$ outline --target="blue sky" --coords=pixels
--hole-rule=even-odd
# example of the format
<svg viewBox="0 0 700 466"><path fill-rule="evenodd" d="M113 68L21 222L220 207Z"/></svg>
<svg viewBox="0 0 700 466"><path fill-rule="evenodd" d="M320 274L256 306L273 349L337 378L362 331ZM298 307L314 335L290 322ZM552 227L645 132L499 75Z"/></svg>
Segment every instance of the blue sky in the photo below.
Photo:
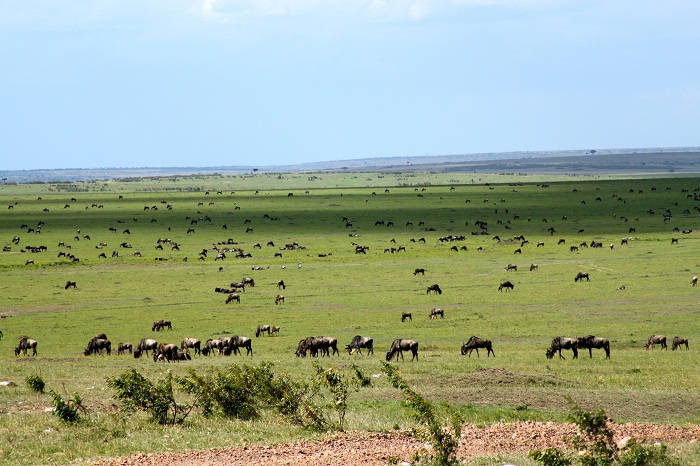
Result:
<svg viewBox="0 0 700 466"><path fill-rule="evenodd" d="M700 2L693 0L366 0L0 0L0 169L253 165L269 165L358 158L540 150L700 146Z"/></svg>

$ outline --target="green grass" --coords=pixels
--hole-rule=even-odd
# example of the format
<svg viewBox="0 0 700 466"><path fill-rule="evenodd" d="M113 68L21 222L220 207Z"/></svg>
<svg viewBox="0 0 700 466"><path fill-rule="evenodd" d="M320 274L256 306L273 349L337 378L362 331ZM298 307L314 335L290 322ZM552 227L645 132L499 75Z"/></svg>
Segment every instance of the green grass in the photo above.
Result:
<svg viewBox="0 0 700 466"><path fill-rule="evenodd" d="M190 366L202 371L235 363L268 361L297 379L313 376L312 362L293 355L299 340L313 334L337 337L341 348L357 334L374 337L375 357L351 357L345 352L321 363L348 369L354 362L367 374L381 374L380 360L395 337L419 341L419 362L397 362L405 379L431 400L448 402L473 423L523 419L562 420L568 409L566 396L589 409L604 408L615 420L683 424L700 422L700 375L696 346L700 338L698 289L690 286L691 277L700 273L700 235L672 231L700 228L699 202L693 197L699 178L660 179L556 178L461 174L346 174L192 177L115 182L0 186L0 241L12 251L0 254L0 319L0 380L15 381L17 387L0 388L0 457L8 464L64 463L83 458L143 451L214 447L247 440L269 443L314 435L273 419L248 423L190 418L187 426L166 429L167 435L152 435L155 428L139 416L127 420L116 414L106 380L132 367L154 379L168 370L183 374ZM259 323L282 326L280 337L253 339L253 358L197 357L191 362L169 365L128 356L84 357L82 351L91 337L104 331L114 344L149 337L178 344L183 337L209 338L238 334L252 337ZM373 387L351 396L347 428L373 431L413 425L395 390L380 376ZM68 428L43 409L51 405L50 395L39 395L24 385L26 376L40 374L49 389L68 395L78 391L90 411L88 423ZM594 334L610 339L612 358L606 361L600 349L574 360L545 359L544 353L554 335L579 336ZM689 338L691 351L644 351L644 344L651 333ZM459 348L472 334L492 339L497 358L460 356ZM255 278L256 286L241 293L241 304L224 305L225 295L213 291L245 277ZM212 245L230 238L253 258L214 260ZM22 334L38 340L38 357L15 356L12 350ZM180 243L180 251L154 249L160 237ZM172 320L173 331L150 332L153 320ZM601 249L581 248L573 254L568 247L593 240L604 243ZM488 235L473 236L477 219L488 223ZM47 253L19 253L21 247L47 245ZM445 320L428 320L432 307L445 309ZM507 279L516 284L513 292L497 292L498 284ZM437 282L445 293L427 296L425 287ZM590 272L591 282L573 283L578 271ZM75 264L57 256L61 250L81 259ZM466 235L465 241L440 242L446 235ZM297 241L305 249L279 250L282 245ZM366 255L355 254L353 242L370 248ZM400 323L402 311L413 312L413 322ZM19 227L35 227L44 221L40 235ZM66 280L76 280L77 290L64 290ZM285 294L285 305L274 305L277 293ZM196 260L201 249L210 250L205 261ZM394 221L394 226L374 226L377 220ZM522 234L530 242L522 246L513 236ZM393 254L384 249L401 246L407 251ZM508 263L518 264L518 272L505 272ZM426 268L426 276L412 274L416 267ZM283 292L275 286L281 278L288 286ZM667 208L673 213L669 223L662 220ZM539 271L528 271L530 263L539 263ZM346 229L344 216L354 225ZM57 247L62 240L72 248Z"/></svg>

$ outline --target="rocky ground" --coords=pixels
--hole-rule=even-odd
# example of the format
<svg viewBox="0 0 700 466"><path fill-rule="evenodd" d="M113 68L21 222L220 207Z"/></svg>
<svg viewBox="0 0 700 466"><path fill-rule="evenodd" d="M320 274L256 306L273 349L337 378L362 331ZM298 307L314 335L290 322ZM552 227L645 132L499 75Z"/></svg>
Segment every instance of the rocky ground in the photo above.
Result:
<svg viewBox="0 0 700 466"><path fill-rule="evenodd" d="M200 466L275 465L318 466L345 465L384 465L405 461L410 463L415 452L430 450L429 445L405 433L380 433L350 432L333 435L322 441L302 441L288 444L268 445L243 445L223 449L169 453L146 453L94 462L92 466L164 466L196 465ZM463 427L458 456L467 460L471 457L511 453L525 453L533 449L542 449L550 447L564 447L563 437L574 435L577 428L572 424L529 422L495 424L484 427L469 425ZM647 443L662 442L666 444L683 443L696 443L700 432L700 426L684 427L631 423L612 425L617 442L629 436L639 440L646 439Z"/></svg>

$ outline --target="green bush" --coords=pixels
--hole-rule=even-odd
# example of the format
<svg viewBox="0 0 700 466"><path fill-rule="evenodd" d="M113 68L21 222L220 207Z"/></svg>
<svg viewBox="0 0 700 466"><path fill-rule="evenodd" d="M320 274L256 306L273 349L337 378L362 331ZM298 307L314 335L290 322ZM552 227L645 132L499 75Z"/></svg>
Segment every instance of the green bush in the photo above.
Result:
<svg viewBox="0 0 700 466"><path fill-rule="evenodd" d="M40 393L44 393L45 383L41 377L37 375L31 375L25 379L28 387L35 391Z"/></svg>
<svg viewBox="0 0 700 466"><path fill-rule="evenodd" d="M79 413L79 410L84 410L80 396L76 392L74 395L72 400L65 401L60 394L52 391L54 409L53 413L66 423L75 423L81 420Z"/></svg>

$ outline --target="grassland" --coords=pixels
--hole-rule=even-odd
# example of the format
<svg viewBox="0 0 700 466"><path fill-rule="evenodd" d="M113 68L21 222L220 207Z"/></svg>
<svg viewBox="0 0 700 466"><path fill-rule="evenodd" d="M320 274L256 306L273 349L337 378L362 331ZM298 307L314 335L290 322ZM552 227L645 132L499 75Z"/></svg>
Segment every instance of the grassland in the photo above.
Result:
<svg viewBox="0 0 700 466"><path fill-rule="evenodd" d="M299 339L312 335L332 335L343 345L358 334L374 337L376 356L349 356L346 352L321 362L344 370L356 363L366 374L379 374L384 353L395 338L412 338L420 343L419 362L397 362L405 378L431 400L450 402L471 423L513 419L562 420L568 408L566 397L587 408L603 408L616 420L679 424L700 423L700 363L695 348L700 338L699 288L690 287L691 276L700 275L700 219L697 178L524 177L464 174L343 173L196 177L62 184L26 184L0 187L0 241L11 250L0 255L0 331L0 380L14 381L17 386L0 388L0 457L7 464L55 464L131 452L222 446L240 441L273 442L315 435L273 418L252 422L218 420L215 424L195 415L182 428L156 428L140 416L127 417L117 414L106 380L132 367L156 380L169 370L177 373L265 361L299 379L312 375L311 361L293 355ZM253 335L260 323L282 326L279 337L253 338L254 357L208 357L172 365L117 355L86 357L81 353L90 338L104 331L113 343L156 337L159 341L179 343L184 336L205 339L226 335ZM348 419L348 429L381 430L413 425L396 394L379 376L373 386L352 396ZM39 373L50 389L66 394L79 393L90 411L90 423L67 427L46 411L51 397L30 391L23 379ZM613 357L607 361L599 349L576 360L543 357L553 336L582 336L592 334L610 339ZM691 351L644 351L644 344L651 333L689 338ZM493 340L496 358L460 356L460 345L473 334ZM241 293L241 303L225 305L225 296L213 291L245 277L254 277L256 286ZM213 245L230 240L253 257L214 260ZM13 350L22 334L39 341L38 357L15 356ZM151 324L160 318L173 321L173 331L151 332ZM284 305L274 305L278 279L287 283ZM160 238L179 244L179 250L155 249ZM428 320L433 306L445 309L445 319ZM569 248L591 240L604 243L604 248ZM474 235L477 220L488 223L488 234ZM573 283L578 271L589 272L591 282ZM515 284L513 292L496 291L504 279ZM439 283L442 295L426 294L427 285ZM400 323L402 311L413 312L413 322ZM447 235L465 235L464 241L439 241ZM353 243L369 247L367 254L356 254ZM19 252L43 244L47 252ZM58 256L59 252L74 254L79 263ZM78 289L63 289L67 280L76 280ZM506 264L518 264L518 271L506 272ZM412 274L418 266L426 269L425 276ZM40 234L26 232L43 222ZM202 249L210 251L205 260L197 260ZM302 248L279 249L296 241Z"/></svg>

